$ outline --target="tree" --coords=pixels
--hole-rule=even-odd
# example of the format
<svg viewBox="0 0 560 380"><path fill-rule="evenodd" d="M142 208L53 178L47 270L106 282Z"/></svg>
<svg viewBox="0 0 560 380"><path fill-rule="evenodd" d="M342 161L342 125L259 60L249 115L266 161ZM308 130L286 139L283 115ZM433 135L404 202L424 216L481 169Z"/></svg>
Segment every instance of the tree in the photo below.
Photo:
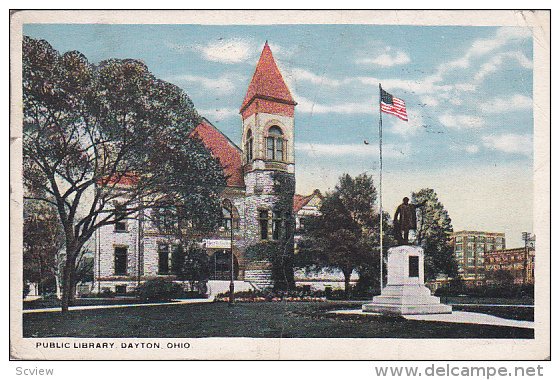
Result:
<svg viewBox="0 0 560 380"><path fill-rule="evenodd" d="M499 269L494 271L490 270L485 272L485 278L488 283L500 287L512 287L515 283L514 279L514 275L510 271L503 269Z"/></svg>
<svg viewBox="0 0 560 380"><path fill-rule="evenodd" d="M152 75L145 64L136 60L111 59L96 65L91 64L84 55L76 51L59 54L47 41L23 37L23 173L28 199L40 200L55 207L62 226L66 258L63 270L62 310L66 311L73 300L78 256L84 246L98 228L136 215L146 209L184 205L186 217L203 221L218 209L219 196L225 184L222 168L200 141L190 138L190 133L200 119L189 97L179 88Z"/></svg>
<svg viewBox="0 0 560 380"><path fill-rule="evenodd" d="M457 264L453 252L453 248L450 242L450 236L453 231L451 220L446 209L438 199L436 192L432 189L424 188L412 194L412 202L416 204L426 201L425 206L418 210L419 218L418 228L416 236L416 244L420 245L424 250L425 254L425 276L426 280L435 279L439 273L444 273L451 277L457 276Z"/></svg>
<svg viewBox="0 0 560 380"><path fill-rule="evenodd" d="M206 251L198 244L194 243L189 245L187 248L183 263L182 276L189 282L191 291L195 289L198 284L199 290L205 288L206 284L210 277L210 266L209 257Z"/></svg>
<svg viewBox="0 0 560 380"><path fill-rule="evenodd" d="M23 277L25 282L37 283L39 295L51 292L56 292L57 280L59 273L59 264L61 261L61 252L63 248L63 243L62 228L55 209L47 204L41 202L30 200L25 200L23 210Z"/></svg>
<svg viewBox="0 0 560 380"><path fill-rule="evenodd" d="M321 215L306 224L307 229L299 244L298 265L310 268L330 267L338 269L343 273L345 281L345 292L349 297L351 273L355 270L374 277L372 268L378 268L379 256L379 214L374 207L377 196L372 177L365 174L353 178L345 173L339 180L334 191L326 194L320 209ZM390 244L390 231L387 224L383 238ZM384 222L388 222L388 215L384 215Z"/></svg>

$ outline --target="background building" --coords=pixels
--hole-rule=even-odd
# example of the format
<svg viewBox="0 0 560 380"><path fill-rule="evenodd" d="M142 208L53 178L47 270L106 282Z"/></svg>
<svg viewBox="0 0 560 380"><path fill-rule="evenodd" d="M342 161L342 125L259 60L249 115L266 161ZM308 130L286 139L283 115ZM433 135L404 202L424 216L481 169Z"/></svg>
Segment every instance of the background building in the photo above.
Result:
<svg viewBox="0 0 560 380"><path fill-rule="evenodd" d="M295 194L294 198L293 209L295 220L295 233L294 240L296 253L297 251L297 246L298 242L301 238L301 234L305 232L306 226L306 222L311 218L316 217L321 215L320 208L323 200L323 196L319 190L315 189L313 193L305 196L303 195Z"/></svg>
<svg viewBox="0 0 560 380"><path fill-rule="evenodd" d="M535 251L534 247L519 247L521 248L506 249L488 252L485 257L486 284L496 284L507 285L510 281L514 284L518 285L525 284L534 284Z"/></svg>
<svg viewBox="0 0 560 380"><path fill-rule="evenodd" d="M499 250L506 249L505 233L501 233L478 231L464 231L453 232L451 236L455 257L458 264L458 275L465 281L467 285L482 285L484 281L485 262L484 260L486 253Z"/></svg>

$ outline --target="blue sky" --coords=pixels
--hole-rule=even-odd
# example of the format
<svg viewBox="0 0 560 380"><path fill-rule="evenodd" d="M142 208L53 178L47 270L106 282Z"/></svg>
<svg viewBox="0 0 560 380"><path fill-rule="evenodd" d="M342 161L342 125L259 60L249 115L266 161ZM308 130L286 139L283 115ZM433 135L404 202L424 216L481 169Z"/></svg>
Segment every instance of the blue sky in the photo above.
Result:
<svg viewBox="0 0 560 380"><path fill-rule="evenodd" d="M48 40L58 51L79 50L93 63L109 58L134 58L143 60L155 75L178 85L187 92L200 112L236 142L241 140L241 123L238 111L264 42L268 40L283 75L296 101L296 160L297 192L309 194L315 187L325 191L334 186L340 174L368 172L378 177L378 85L406 102L409 115L408 124L391 115L383 114L384 136L384 208L392 212L402 197L423 187L433 187L449 211L455 229L475 229L505 232L509 247L519 246L521 230L532 231L532 156L533 112L532 108L533 68L531 31L527 28L333 25L225 26L183 25L72 25L37 24L24 26L24 34Z"/></svg>

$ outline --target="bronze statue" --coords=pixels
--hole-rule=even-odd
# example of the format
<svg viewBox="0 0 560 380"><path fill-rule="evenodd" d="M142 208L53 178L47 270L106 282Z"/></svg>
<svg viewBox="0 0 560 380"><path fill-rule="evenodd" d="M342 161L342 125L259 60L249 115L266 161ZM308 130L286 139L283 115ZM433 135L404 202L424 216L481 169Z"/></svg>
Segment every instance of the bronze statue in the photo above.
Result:
<svg viewBox="0 0 560 380"><path fill-rule="evenodd" d="M416 205L409 203L409 197L403 197L403 203L397 207L394 217L393 223L397 240L399 245L409 245L408 238L410 229L415 231L417 227L416 208L421 207L425 205L426 201L424 201Z"/></svg>

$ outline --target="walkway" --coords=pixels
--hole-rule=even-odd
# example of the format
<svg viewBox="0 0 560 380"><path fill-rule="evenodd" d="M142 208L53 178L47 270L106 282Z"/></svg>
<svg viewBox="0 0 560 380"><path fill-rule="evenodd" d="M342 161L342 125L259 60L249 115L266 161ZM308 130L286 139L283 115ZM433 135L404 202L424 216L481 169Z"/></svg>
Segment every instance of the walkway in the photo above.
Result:
<svg viewBox="0 0 560 380"><path fill-rule="evenodd" d="M69 311L86 310L105 309L116 308L139 307L171 305L194 304L214 302L212 297L207 299L183 299L172 302L151 303L133 304L124 304L102 305L94 305L74 306L69 308ZM55 312L60 312L62 308L58 307L52 308L30 309L23 310L23 314L32 313Z"/></svg>
<svg viewBox="0 0 560 380"><path fill-rule="evenodd" d="M526 321L506 319L486 314L461 311L454 311L450 314L440 314L418 315L403 315L403 317L410 320L429 321L452 323L476 324L483 325L489 325L510 327L527 328L534 329L534 321ZM360 315L366 317L376 317L382 315L378 313L368 313L364 312L360 309L356 310L343 310L331 311L330 313L345 315Z"/></svg>

